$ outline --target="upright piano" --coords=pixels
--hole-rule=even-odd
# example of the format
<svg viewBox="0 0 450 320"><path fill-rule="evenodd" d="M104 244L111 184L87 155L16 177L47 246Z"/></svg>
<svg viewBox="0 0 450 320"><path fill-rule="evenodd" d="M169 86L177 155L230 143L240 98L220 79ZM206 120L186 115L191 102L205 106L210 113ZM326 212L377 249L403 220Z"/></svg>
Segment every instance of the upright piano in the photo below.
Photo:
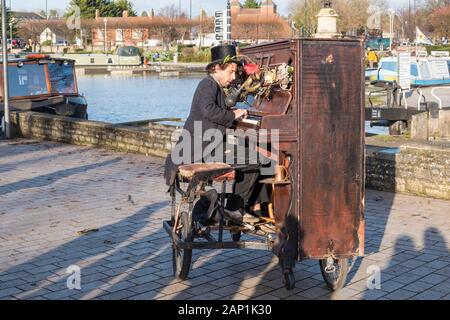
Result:
<svg viewBox="0 0 450 320"><path fill-rule="evenodd" d="M279 129L278 164L288 168L290 179L288 183L273 185L273 201L277 238L274 248L283 268L292 268L297 260L334 258L349 258L364 254L364 183L365 179L364 136L364 104L365 98L364 67L364 47L362 41L353 39L293 39L265 44L242 49L240 53L247 56L262 67L274 68L284 63L294 67L294 81L289 91L275 88L266 100L255 101L249 110L249 118L237 123L237 128L246 131L250 129ZM265 137L259 137L261 143Z"/></svg>

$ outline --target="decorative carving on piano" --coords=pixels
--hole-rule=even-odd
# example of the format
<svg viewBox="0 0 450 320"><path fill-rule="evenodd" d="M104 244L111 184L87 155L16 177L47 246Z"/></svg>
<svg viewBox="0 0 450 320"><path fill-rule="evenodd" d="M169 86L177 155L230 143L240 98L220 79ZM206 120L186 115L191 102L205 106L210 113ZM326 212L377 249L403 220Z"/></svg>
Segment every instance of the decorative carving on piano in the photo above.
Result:
<svg viewBox="0 0 450 320"><path fill-rule="evenodd" d="M226 103L228 107L232 108L239 102L243 102L254 108L260 106L264 100L270 101L277 94L284 91L290 92L291 90L294 78L294 69L289 63L283 63L275 67L262 66L262 64L256 64L253 60L246 56L240 56L245 61L241 70L241 81L227 90L226 91ZM253 99L252 105L248 101L250 95Z"/></svg>

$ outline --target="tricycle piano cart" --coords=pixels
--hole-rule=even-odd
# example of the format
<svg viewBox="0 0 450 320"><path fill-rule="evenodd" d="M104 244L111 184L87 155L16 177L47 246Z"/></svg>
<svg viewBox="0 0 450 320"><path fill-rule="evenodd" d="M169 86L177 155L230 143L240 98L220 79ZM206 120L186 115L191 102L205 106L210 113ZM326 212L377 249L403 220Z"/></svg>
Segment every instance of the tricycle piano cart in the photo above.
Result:
<svg viewBox="0 0 450 320"><path fill-rule="evenodd" d="M362 41L350 39L295 39L254 46L242 50L241 54L258 65L263 70L273 70L281 66L289 66L292 71L292 84L288 86L273 81L269 89L260 89L255 95L260 94L249 109L249 116L253 120L236 123L239 129L279 129L278 165L283 166L288 172L286 181L266 180L271 186L272 200L270 214L253 224L233 225L224 220L224 212L226 184L234 180L234 172L240 168L221 163L210 164L206 163L181 166L175 183L170 189L173 202L171 220L163 223L173 242L173 265L175 276L186 280L191 265L192 249L257 249L272 250L278 257L286 289L293 289L296 283L292 271L297 260L318 259L324 279L331 290L341 289L345 284L350 259L364 254L364 46ZM205 227L198 225L191 215L196 200L205 192L205 187L212 181L222 183L222 191L216 205L221 217L217 224ZM241 233L258 237L260 241L241 241ZM224 241L224 233L227 229L233 235L229 241ZM261 135L258 141L266 139ZM177 194L182 196L177 202Z"/></svg>

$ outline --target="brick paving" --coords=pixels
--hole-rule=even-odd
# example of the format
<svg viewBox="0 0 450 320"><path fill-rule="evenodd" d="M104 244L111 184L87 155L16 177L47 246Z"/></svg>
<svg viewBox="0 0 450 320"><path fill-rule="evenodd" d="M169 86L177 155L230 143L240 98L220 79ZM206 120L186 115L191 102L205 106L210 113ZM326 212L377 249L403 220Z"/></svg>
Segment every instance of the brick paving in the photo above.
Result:
<svg viewBox="0 0 450 320"><path fill-rule="evenodd" d="M297 300L320 299L449 299L450 295L450 202L367 190L366 208L366 256L353 261L345 289L332 295L326 288L316 261L299 262L294 270L297 281L296 290L288 291L283 287L276 257L266 251L239 250L194 252L193 269L187 282L172 278L171 244L161 222L169 216L169 200L162 177L163 160L155 158L48 142L18 139L0 142L0 299L182 299L193 300L228 299ZM81 269L81 289L67 289L67 281L70 276L66 269L74 264ZM381 289L369 290L367 286L368 272L374 265L381 269Z"/></svg>

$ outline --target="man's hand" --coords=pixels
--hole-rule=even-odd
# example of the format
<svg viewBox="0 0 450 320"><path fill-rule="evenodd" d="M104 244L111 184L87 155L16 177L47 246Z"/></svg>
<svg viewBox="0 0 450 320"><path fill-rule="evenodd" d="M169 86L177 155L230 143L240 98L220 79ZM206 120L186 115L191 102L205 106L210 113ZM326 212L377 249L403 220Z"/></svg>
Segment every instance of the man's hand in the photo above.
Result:
<svg viewBox="0 0 450 320"><path fill-rule="evenodd" d="M236 120L242 118L246 118L248 114L247 110L241 109L235 109L237 110L233 110L234 114L235 114L235 118Z"/></svg>

